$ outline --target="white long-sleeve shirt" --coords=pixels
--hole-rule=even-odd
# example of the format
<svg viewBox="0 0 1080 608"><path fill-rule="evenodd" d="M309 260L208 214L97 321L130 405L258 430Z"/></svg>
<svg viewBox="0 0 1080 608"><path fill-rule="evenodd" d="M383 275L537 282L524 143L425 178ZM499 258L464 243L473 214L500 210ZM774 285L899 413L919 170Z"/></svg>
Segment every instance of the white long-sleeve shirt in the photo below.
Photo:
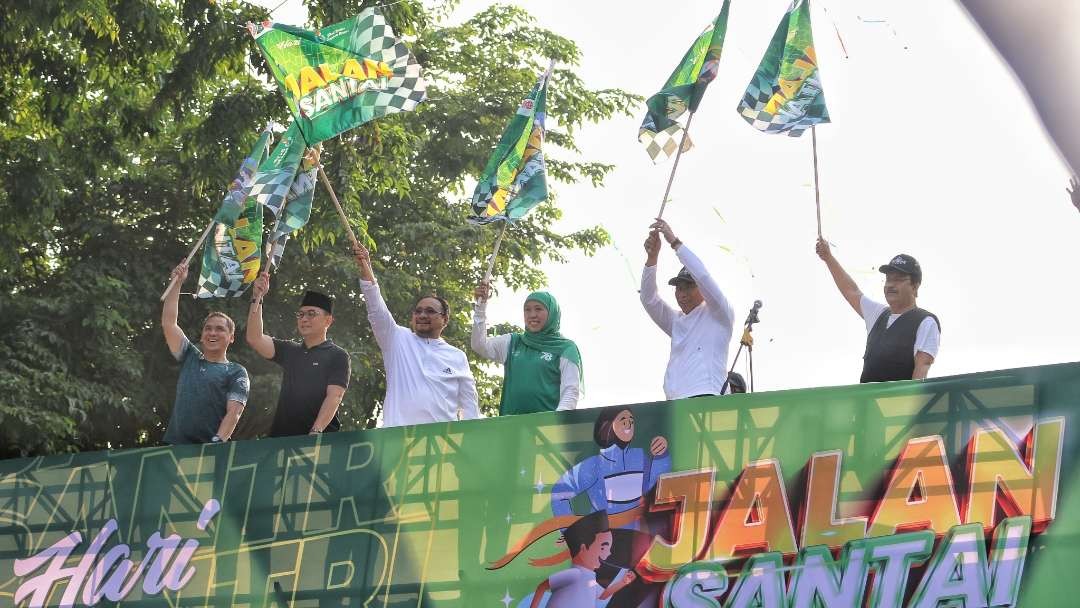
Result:
<svg viewBox="0 0 1080 608"><path fill-rule="evenodd" d="M465 419L479 418L478 397L474 381L465 353L440 338L430 339L417 336L408 328L398 325L394 320L382 297L377 283L360 280L361 290L367 303L369 321L383 356L387 387L383 405L383 426L388 427L457 420L459 410Z"/></svg>
<svg viewBox="0 0 1080 608"><path fill-rule="evenodd" d="M692 275L703 297L703 302L687 315L665 303L659 296L656 281L656 266L647 266L643 269L640 293L640 299L645 309L656 324L671 337L671 351L664 379L664 391L667 399L671 400L706 394L719 395L727 377L728 351L733 332L734 312L730 304L701 261L685 244L681 244L676 252L679 259Z"/></svg>
<svg viewBox="0 0 1080 608"><path fill-rule="evenodd" d="M471 346L476 353L501 365L505 364L511 341L511 334L504 334L492 337L487 337L486 308L486 302L479 302L474 306L471 340ZM559 365L560 375L560 396L557 408L558 411L575 409L581 394L579 368L574 362L564 357L560 357Z"/></svg>

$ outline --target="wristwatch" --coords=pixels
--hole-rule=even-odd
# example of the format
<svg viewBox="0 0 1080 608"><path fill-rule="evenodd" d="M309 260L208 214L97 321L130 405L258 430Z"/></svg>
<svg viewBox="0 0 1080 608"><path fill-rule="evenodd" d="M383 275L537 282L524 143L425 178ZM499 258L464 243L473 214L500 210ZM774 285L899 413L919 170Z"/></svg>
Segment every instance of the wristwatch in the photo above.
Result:
<svg viewBox="0 0 1080 608"><path fill-rule="evenodd" d="M318 430L317 430L313 428L309 431L309 435L317 435L322 434L322 431Z"/></svg>
<svg viewBox="0 0 1080 608"><path fill-rule="evenodd" d="M210 442L211 443L222 443L225 441L218 435L216 434L211 437Z"/></svg>

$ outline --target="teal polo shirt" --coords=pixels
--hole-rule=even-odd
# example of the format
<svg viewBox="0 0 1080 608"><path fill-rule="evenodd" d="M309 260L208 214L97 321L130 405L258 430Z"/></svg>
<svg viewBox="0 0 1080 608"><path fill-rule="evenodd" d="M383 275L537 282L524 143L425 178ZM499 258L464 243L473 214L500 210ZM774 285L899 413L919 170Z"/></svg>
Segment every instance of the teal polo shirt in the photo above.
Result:
<svg viewBox="0 0 1080 608"><path fill-rule="evenodd" d="M206 359L198 348L185 337L179 352L173 355L181 364L173 407L164 437L164 443L173 444L207 443L218 431L221 422L227 410L226 403L231 400L246 404L249 391L249 378L245 368L236 362L213 362Z"/></svg>

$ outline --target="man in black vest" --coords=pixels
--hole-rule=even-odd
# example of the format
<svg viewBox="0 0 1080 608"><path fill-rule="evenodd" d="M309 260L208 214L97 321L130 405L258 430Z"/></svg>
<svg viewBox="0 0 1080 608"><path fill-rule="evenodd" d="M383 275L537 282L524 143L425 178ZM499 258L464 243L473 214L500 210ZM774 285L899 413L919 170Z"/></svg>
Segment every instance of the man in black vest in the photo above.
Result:
<svg viewBox="0 0 1080 608"><path fill-rule="evenodd" d="M263 357L280 365L284 372L278 403L270 432L270 437L276 437L337 431L341 426L336 414L349 383L351 368L348 353L327 337L327 332L333 321L333 300L324 294L312 291L306 291L296 315L298 332L302 341L288 341L266 335L263 330L262 301L269 289L269 276L264 273L253 283L253 293L246 331L246 339L249 345Z"/></svg>
<svg viewBox="0 0 1080 608"><path fill-rule="evenodd" d="M917 292L922 280L921 267L913 257L905 254L897 255L879 269L885 276L884 294L887 304L876 302L866 297L832 254L827 241L819 238L816 247L817 254L826 264L838 289L850 305L865 321L868 333L863 369L860 382L874 382L925 378L937 354L940 340L940 323L935 315L916 306Z"/></svg>

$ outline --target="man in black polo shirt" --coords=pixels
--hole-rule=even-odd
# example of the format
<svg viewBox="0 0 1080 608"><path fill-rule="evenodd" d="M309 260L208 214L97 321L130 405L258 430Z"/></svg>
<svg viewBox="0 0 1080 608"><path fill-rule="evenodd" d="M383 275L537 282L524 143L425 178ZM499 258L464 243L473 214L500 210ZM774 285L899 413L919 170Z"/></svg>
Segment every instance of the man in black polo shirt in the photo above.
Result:
<svg viewBox="0 0 1080 608"><path fill-rule="evenodd" d="M850 305L864 320L868 333L863 369L860 382L874 382L925 378L937 354L940 341L940 323L935 315L916 306L917 292L923 278L920 264L910 255L899 254L878 269L885 274L884 296L887 304L876 302L866 297L832 254L827 241L819 238L816 247L817 254L826 264L838 289Z"/></svg>
<svg viewBox="0 0 1080 608"><path fill-rule="evenodd" d="M290 341L269 337L263 333L262 301L269 288L269 276L264 273L255 281L246 331L246 339L249 345L262 356L280 365L284 372L278 403L270 433L274 437L337 431L341 426L335 414L350 380L350 360L347 352L327 338L327 331L333 320L332 312L333 302L328 296L314 291L307 291L296 314L298 331L302 341Z"/></svg>

